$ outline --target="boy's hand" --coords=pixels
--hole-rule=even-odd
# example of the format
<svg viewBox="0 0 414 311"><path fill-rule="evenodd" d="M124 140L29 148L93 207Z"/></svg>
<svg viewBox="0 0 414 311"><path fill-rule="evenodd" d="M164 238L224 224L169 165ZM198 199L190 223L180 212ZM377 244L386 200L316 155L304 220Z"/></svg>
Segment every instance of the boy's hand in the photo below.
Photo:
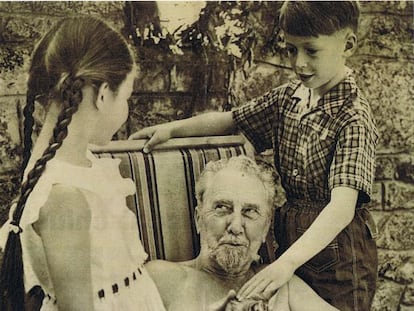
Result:
<svg viewBox="0 0 414 311"><path fill-rule="evenodd" d="M172 137L172 129L166 124L157 125L145 128L129 136L128 140L139 139L150 139L144 144L143 152L146 153L150 152L155 146L168 140Z"/></svg>
<svg viewBox="0 0 414 311"><path fill-rule="evenodd" d="M247 282L243 286L238 293L237 296L240 300L251 297L262 297L267 300L271 298L274 294L278 288L279 288L289 281L294 274L295 268L291 263L282 259L279 259L274 262L262 270L253 277Z"/></svg>

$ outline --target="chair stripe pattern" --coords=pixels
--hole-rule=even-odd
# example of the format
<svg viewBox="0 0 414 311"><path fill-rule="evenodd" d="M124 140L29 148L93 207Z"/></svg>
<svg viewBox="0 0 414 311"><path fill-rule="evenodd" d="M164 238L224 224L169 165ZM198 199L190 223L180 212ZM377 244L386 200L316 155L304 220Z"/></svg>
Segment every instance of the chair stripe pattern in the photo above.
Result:
<svg viewBox="0 0 414 311"><path fill-rule="evenodd" d="M136 185L136 194L131 196L127 197L127 205L135 213L140 237L144 247L149 256L149 260L162 259L173 261L189 260L195 257L199 251L199 241L194 222L194 211L196 206L195 185L197 179L208 162L248 153L243 144L237 142L233 144L197 146L191 145L177 148L157 149L147 154L143 153L141 148L123 148L124 150L109 149L101 150L92 150L96 156L101 158L108 157L121 159L120 168L122 177L131 177Z"/></svg>

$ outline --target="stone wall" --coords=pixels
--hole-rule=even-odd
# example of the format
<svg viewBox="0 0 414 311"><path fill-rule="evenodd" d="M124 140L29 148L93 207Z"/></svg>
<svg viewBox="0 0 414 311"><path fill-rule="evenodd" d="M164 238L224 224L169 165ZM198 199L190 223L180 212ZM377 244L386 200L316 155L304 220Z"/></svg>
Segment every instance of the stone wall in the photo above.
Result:
<svg viewBox="0 0 414 311"><path fill-rule="evenodd" d="M358 82L371 103L380 133L380 140L373 200L370 204L379 228L380 236L378 240L380 262L378 288L373 310L414 310L414 148L413 53L413 2L384 1L380 2L362 2L363 13L358 53L349 62L356 71ZM67 15L90 14L102 17L115 27L121 29L123 25L123 2L0 2L0 224L4 219L9 204L16 191L19 173L21 133L21 111L25 98L25 74L30 54L34 44L53 22ZM229 68L226 59L219 55L210 55L208 61L190 53L182 56L165 55L159 51L146 49L139 52L140 73L131 102L130 118L116 138L123 138L139 128L165 121L182 118L205 111L222 109L226 99ZM291 71L280 68L280 60L275 57L256 61L248 71L247 79L240 73L236 73L236 78L231 86L242 102L284 82L292 75ZM272 155L268 152L257 157L270 161Z"/></svg>

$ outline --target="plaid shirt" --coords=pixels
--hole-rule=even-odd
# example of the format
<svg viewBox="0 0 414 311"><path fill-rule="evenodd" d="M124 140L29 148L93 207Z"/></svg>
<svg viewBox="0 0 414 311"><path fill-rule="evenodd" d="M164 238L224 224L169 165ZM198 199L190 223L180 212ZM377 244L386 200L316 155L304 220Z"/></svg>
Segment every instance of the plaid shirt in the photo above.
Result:
<svg viewBox="0 0 414 311"><path fill-rule="evenodd" d="M247 104L233 110L233 118L236 124L254 146L257 152L261 152L267 149L273 148L275 166L281 177L282 185L286 192L287 198L300 199L315 202L329 202L331 189L340 186L346 186L360 191L359 202L368 202L370 198L375 168L375 151L378 135L370 107L358 88L352 75L348 74L346 78L324 95L307 111L303 111L301 101L308 101L300 95L305 87L298 81L294 81L273 90Z"/></svg>

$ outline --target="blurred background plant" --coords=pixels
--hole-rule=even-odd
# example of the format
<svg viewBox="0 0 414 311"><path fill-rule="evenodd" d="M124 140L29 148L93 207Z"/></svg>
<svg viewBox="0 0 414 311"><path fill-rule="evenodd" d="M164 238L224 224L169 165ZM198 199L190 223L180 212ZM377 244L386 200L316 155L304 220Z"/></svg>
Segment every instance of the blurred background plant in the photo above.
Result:
<svg viewBox="0 0 414 311"><path fill-rule="evenodd" d="M235 75L241 74L244 80L248 80L250 70L255 62L264 62L274 66L285 68L280 33L278 26L278 14L282 3L277 1L260 2L244 1L151 2L132 1L126 3L124 11L125 15L125 26L123 30L124 35L131 40L132 44L140 47L139 58L146 58L149 52L153 58L154 48L158 49L161 53L168 53L172 55L184 55L189 52L197 55L205 65L200 74L206 76L206 70L212 56L217 55L226 58L229 65L227 74L226 85L228 99L222 110L229 110L237 101L238 88ZM175 16L177 12L181 12L179 17ZM255 80L256 84L261 82Z"/></svg>

